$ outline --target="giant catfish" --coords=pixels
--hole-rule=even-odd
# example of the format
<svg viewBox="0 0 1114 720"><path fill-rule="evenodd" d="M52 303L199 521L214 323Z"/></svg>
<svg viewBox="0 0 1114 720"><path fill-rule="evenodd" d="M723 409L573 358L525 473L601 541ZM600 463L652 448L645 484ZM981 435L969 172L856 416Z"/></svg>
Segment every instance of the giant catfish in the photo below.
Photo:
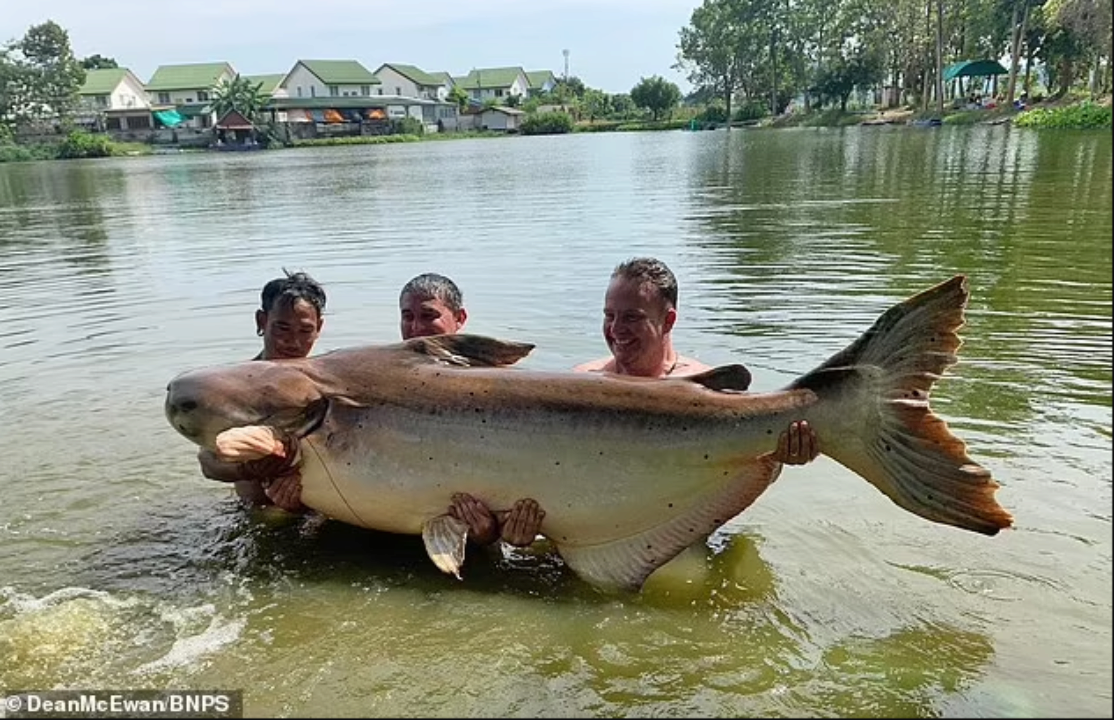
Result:
<svg viewBox="0 0 1114 720"><path fill-rule="evenodd" d="M534 346L465 334L419 338L396 344L350 348L300 360L254 361L184 372L169 383L164 410L173 428L198 445L213 450L216 435L235 426L264 425L300 437L302 503L332 518L367 528L423 536L430 556L442 570L457 574L463 558L467 527L446 513L452 493L469 492L495 510L508 509L519 497L535 498L546 512L541 530L575 574L603 589L638 589L650 573L748 507L777 477L782 466L771 457L781 431L792 421L806 419L816 432L822 452L866 479L898 505L928 520L992 536L1012 523L1011 515L994 498L998 483L968 456L966 446L930 408L929 393L944 371L956 362L968 293L966 277L957 276L891 307L857 340L812 371L774 392L740 392L729 389L746 370L731 365L686 378L645 380L589 373L535 371L510 367Z"/></svg>

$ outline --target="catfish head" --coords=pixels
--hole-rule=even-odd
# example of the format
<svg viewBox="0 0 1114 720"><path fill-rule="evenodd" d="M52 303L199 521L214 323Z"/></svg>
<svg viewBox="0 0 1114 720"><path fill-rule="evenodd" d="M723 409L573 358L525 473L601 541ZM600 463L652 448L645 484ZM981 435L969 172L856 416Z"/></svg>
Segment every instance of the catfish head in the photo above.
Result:
<svg viewBox="0 0 1114 720"><path fill-rule="evenodd" d="M281 360L276 361L252 361L229 366L211 367L186 372L174 378L168 385L164 409L169 423L182 435L198 445L213 451L216 435L231 428L252 425L268 425L302 438L322 424L331 401L306 371L305 360Z"/></svg>

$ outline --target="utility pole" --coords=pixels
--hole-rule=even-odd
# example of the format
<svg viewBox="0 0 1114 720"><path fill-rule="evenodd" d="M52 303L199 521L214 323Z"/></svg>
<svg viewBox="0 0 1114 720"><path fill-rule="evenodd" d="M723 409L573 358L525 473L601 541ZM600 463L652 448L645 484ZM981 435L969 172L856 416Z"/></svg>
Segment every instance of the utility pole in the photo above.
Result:
<svg viewBox="0 0 1114 720"><path fill-rule="evenodd" d="M567 49L563 49L562 52L564 59L564 73L563 78L566 84L567 84L569 76L569 57L570 51Z"/></svg>

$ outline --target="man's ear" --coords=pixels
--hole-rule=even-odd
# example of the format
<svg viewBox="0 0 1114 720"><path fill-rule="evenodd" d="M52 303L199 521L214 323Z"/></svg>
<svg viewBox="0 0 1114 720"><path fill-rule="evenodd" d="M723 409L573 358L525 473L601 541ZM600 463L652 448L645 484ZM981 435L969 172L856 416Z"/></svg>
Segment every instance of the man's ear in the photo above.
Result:
<svg viewBox="0 0 1114 720"><path fill-rule="evenodd" d="M468 315L466 309L462 307L457 311L456 316L456 320L458 328L463 327L467 320Z"/></svg>
<svg viewBox="0 0 1114 720"><path fill-rule="evenodd" d="M675 308L669 307L666 312L663 321L663 334L666 334L670 332L675 324L677 317L677 312Z"/></svg>
<svg viewBox="0 0 1114 720"><path fill-rule="evenodd" d="M255 313L255 318L257 334L261 336L264 334L267 320L267 313L261 309L257 309Z"/></svg>

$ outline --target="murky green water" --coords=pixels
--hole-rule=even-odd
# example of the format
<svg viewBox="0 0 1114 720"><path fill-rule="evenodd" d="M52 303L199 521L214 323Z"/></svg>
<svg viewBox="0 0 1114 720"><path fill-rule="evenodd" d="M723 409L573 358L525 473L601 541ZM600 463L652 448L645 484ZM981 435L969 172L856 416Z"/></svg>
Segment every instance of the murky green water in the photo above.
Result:
<svg viewBox="0 0 1114 720"><path fill-rule="evenodd" d="M248 715L563 716L1109 716L1111 712L1111 134L1055 133L1001 128L882 129L616 134L0 166L0 438L0 689L243 687ZM849 343L887 306L958 272L969 275L972 293L960 362L935 390L934 406L1003 485L997 497L1017 518L1016 528L991 539L926 522L897 508L864 481L828 459L791 469L752 508L653 576L639 598L598 596L544 552L474 557L462 583L436 572L418 541L240 511L227 487L201 478L190 445L170 429L161 412L165 383L181 369L253 356L258 348L252 317L261 285L284 266L314 273L330 293L321 349L397 338L397 290L411 275L430 270L452 275L465 291L471 331L538 343L525 367L560 369L605 353L599 327L603 292L613 265L640 253L666 259L682 282L677 348L710 363L746 362L760 391L779 387Z"/></svg>

